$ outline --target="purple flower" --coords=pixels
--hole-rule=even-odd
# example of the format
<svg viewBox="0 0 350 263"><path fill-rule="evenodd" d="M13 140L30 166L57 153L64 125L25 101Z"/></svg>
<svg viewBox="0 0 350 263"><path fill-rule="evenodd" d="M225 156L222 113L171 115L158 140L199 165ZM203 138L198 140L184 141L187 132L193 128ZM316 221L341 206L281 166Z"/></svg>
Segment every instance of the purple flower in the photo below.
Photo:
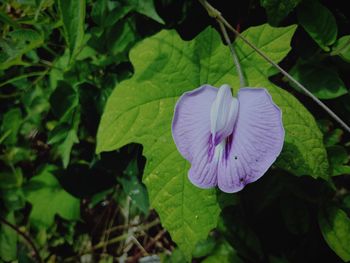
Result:
<svg viewBox="0 0 350 263"><path fill-rule="evenodd" d="M189 173L189 179L195 185L201 188L209 188L217 186L224 192L233 193L241 190L246 184L256 181L264 174L276 159L282 150L284 138L284 131L280 109L274 104L267 90L263 88L243 88L239 90L237 98L232 97L231 88L225 84L218 89L209 85L204 85L194 90L184 93L177 102L172 124L172 132L175 143L182 156L192 164Z"/></svg>

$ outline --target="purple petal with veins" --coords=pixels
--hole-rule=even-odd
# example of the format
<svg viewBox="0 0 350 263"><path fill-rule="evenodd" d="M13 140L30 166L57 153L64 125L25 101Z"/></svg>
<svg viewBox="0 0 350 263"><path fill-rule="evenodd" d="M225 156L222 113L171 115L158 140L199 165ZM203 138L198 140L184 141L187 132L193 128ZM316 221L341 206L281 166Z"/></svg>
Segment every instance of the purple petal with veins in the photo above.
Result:
<svg viewBox="0 0 350 263"><path fill-rule="evenodd" d="M172 132L175 143L181 155L191 163L191 167L189 171L189 179L195 185L201 188L211 188L217 186L224 192L232 193L240 190L248 183L254 182L264 174L276 159L283 147L284 135L281 112L279 108L275 105L266 89L262 88L240 88L237 98L232 97L231 90L228 85L223 85L218 89L208 85L204 85L192 91L184 93L177 102L172 125Z"/></svg>

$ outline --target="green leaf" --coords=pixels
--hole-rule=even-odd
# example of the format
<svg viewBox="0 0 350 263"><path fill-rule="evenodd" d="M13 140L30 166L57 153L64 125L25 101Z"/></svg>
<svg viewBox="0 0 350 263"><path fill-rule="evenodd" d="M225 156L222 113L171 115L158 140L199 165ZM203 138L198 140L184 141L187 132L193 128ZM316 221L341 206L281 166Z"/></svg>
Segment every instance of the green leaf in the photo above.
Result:
<svg viewBox="0 0 350 263"><path fill-rule="evenodd" d="M350 260L350 220L346 213L342 210L334 206L326 206L319 211L319 225L321 229L323 237L329 246L340 258L346 262Z"/></svg>
<svg viewBox="0 0 350 263"><path fill-rule="evenodd" d="M53 112L59 120L59 122L55 128L49 133L48 144L54 144L55 146L54 152L61 157L64 168L68 166L70 159L70 154L72 150L73 145L79 142L78 136L77 134L80 122L80 112L79 95L75 88L71 87L68 83L60 80L57 84L58 86L55 90L51 95L50 100L51 108Z"/></svg>
<svg viewBox="0 0 350 263"><path fill-rule="evenodd" d="M62 121L69 120L75 109L78 106L79 102L79 97L77 91L68 83L64 81L60 81L57 83L57 87L50 97L50 102L52 111L55 115L58 118Z"/></svg>
<svg viewBox="0 0 350 263"><path fill-rule="evenodd" d="M111 26L113 25L120 20L132 10L132 7L129 5L122 4L118 2L112 2L108 0L98 0L93 6L92 12L91 15L94 22L101 26L105 27L107 26Z"/></svg>
<svg viewBox="0 0 350 263"><path fill-rule="evenodd" d="M346 150L347 149L343 147L338 145L335 145L328 148L328 153L330 165L331 174L332 176L336 176L346 174L350 174L350 166L346 165L349 161L350 158Z"/></svg>
<svg viewBox="0 0 350 263"><path fill-rule="evenodd" d="M36 31L31 29L17 29L10 32L2 39L0 39L0 70L6 69L14 65L20 65L25 63L22 60L22 56L32 50L42 45L44 41L43 36Z"/></svg>
<svg viewBox="0 0 350 263"><path fill-rule="evenodd" d="M147 214L149 209L149 200L145 186L140 183L137 177L139 173L138 169L137 162L138 161L134 160L130 162L128 166L124 172L125 177L118 178L122 186L125 193L130 196L131 199L134 204L145 214Z"/></svg>
<svg viewBox="0 0 350 263"><path fill-rule="evenodd" d="M199 258L204 257L210 255L213 251L215 247L217 242L213 236L209 236L208 239L204 240L202 240L197 243L192 255L195 258Z"/></svg>
<svg viewBox="0 0 350 263"><path fill-rule="evenodd" d="M302 1L300 0L260 0L260 4L265 8L268 18L269 23L272 25L277 26L294 8Z"/></svg>
<svg viewBox="0 0 350 263"><path fill-rule="evenodd" d="M26 187L26 195L27 199L32 205L32 209L29 218L32 223L38 228L42 227L49 228L54 222L54 216L57 214L67 220L78 220L80 217L80 201L65 191L53 174L57 170L55 166L48 165L39 172L40 173L31 179Z"/></svg>
<svg viewBox="0 0 350 263"><path fill-rule="evenodd" d="M2 123L0 129L0 143L6 145L15 145L17 141L17 135L20 127L22 123L22 114L19 108L14 108L5 113L3 117Z"/></svg>
<svg viewBox="0 0 350 263"><path fill-rule="evenodd" d="M13 26L11 27L18 28L19 26L16 21L13 20L12 17L11 17L6 13L1 10L0 11L0 21L1 21L6 25Z"/></svg>
<svg viewBox="0 0 350 263"><path fill-rule="evenodd" d="M175 103L183 93L207 83L217 87L227 82L237 90L240 82L235 73L228 48L222 44L219 34L210 27L190 42L181 40L176 31L164 31L144 41L131 51L130 58L135 70L134 77L119 84L108 100L100 125L97 137L97 152L114 150L132 142L143 144L147 161L143 178L148 190L151 204L159 214L163 225L188 258L197 242L206 238L209 230L216 226L219 210L214 190L202 190L195 187L188 181L187 174L190 165L181 157L176 148L171 135L171 124ZM275 86L268 81L269 65L241 41L237 41L236 46L243 68L250 86L263 86L270 90L274 100L283 110L286 136L284 168L300 174L310 174L315 177L324 175L328 168L326 152L322 143L322 136L311 114L289 93ZM273 28L267 25L247 29L243 34L276 61L280 61L290 50L290 41L296 27L292 26L285 28ZM296 154L290 154L293 149L301 150Z"/></svg>
<svg viewBox="0 0 350 263"><path fill-rule="evenodd" d="M332 48L332 51L331 55L337 55L341 57L344 60L350 63L350 35L346 35L338 39Z"/></svg>
<svg viewBox="0 0 350 263"><path fill-rule="evenodd" d="M225 241L221 243L211 255L202 261L202 263L219 263L217 262L224 263L233 263L231 262L238 263L243 263L243 262L239 257L234 249Z"/></svg>
<svg viewBox="0 0 350 263"><path fill-rule="evenodd" d="M62 163L64 168L67 168L70 161L70 157L73 146L75 144L79 142L79 139L77 133L77 129L73 129L75 128L72 129L67 132L66 137L62 143L58 145L57 151L59 155L60 155L62 159Z"/></svg>
<svg viewBox="0 0 350 263"><path fill-rule="evenodd" d="M164 24L164 22L162 18L160 18L155 9L154 2L154 0L131 0L129 4L132 6L135 11L148 17L156 21L161 24Z"/></svg>
<svg viewBox="0 0 350 263"><path fill-rule="evenodd" d="M296 67L293 67L290 73L297 80L305 85L308 89L310 91L320 99L333 99L348 93L348 91L344 83L339 76L336 70L319 64L305 63L297 63ZM290 84L299 91L302 91L293 83Z"/></svg>
<svg viewBox="0 0 350 263"><path fill-rule="evenodd" d="M333 44L336 40L338 31L335 17L333 15L328 9L317 1L303 1L299 6L297 12L299 22L303 27L306 31L322 49L329 52L329 46Z"/></svg>
<svg viewBox="0 0 350 263"><path fill-rule="evenodd" d="M6 225L2 223L0 223L0 259L7 262L10 261L17 259L17 234L13 229ZM9 222L13 224L15 224L15 220L14 213L10 212L6 214L5 219Z"/></svg>
<svg viewBox="0 0 350 263"><path fill-rule="evenodd" d="M84 35L85 17L86 4L85 0L77 0L73 1L69 0L58 0L58 4L62 20L63 21L64 35L70 51L71 60L75 58L80 49L84 39Z"/></svg>
<svg viewBox="0 0 350 263"><path fill-rule="evenodd" d="M136 23L134 18L128 18L118 23L109 30L106 33L103 37L108 40L106 43L106 48L111 55L115 56L119 56L117 61L126 60L127 56L127 51L135 44L138 39L138 35L136 33Z"/></svg>

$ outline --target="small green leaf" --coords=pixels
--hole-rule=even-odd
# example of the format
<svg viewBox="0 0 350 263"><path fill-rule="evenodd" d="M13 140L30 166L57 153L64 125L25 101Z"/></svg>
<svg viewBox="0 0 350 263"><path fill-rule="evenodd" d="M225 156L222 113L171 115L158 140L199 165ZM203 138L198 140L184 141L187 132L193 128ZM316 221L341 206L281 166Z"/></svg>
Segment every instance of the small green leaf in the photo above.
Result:
<svg viewBox="0 0 350 263"><path fill-rule="evenodd" d="M332 48L332 51L331 55L337 55L341 57L344 60L350 63L350 35L346 35L338 39Z"/></svg>
<svg viewBox="0 0 350 263"><path fill-rule="evenodd" d="M216 245L216 241L214 237L213 236L209 236L208 239L200 241L197 243L192 255L195 258L199 258L204 257L210 255L213 251Z"/></svg>
<svg viewBox="0 0 350 263"><path fill-rule="evenodd" d="M345 164L348 164L350 158L348 153L344 147L337 145L335 145L327 148L330 163L331 173L332 176L336 176L346 174L350 174L350 166Z"/></svg>
<svg viewBox="0 0 350 263"><path fill-rule="evenodd" d="M268 18L269 23L272 25L277 26L294 8L302 1L300 0L260 0L260 4L265 8Z"/></svg>
<svg viewBox="0 0 350 263"><path fill-rule="evenodd" d="M70 130L69 130L66 136L66 137L62 143L58 145L57 152L58 152L62 159L63 167L66 168L67 168L70 161L70 157L73 146L75 144L79 142L79 140L76 129L72 129Z"/></svg>
<svg viewBox="0 0 350 263"><path fill-rule="evenodd" d="M50 102L52 111L56 116L58 118L62 121L69 120L74 110L78 105L79 101L79 97L77 92L71 85L64 81L60 81L57 83L57 87L50 97Z"/></svg>
<svg viewBox="0 0 350 263"><path fill-rule="evenodd" d="M16 260L17 258L17 233L13 229L6 225L2 223L0 223L0 259L7 262L9 261ZM7 221L15 225L15 221L14 212L9 212L4 216Z"/></svg>
<svg viewBox="0 0 350 263"><path fill-rule="evenodd" d="M333 44L336 40L338 31L335 17L328 9L317 1L303 1L299 6L297 11L298 17L299 22L307 32L322 49L329 51L329 46Z"/></svg>
<svg viewBox="0 0 350 263"><path fill-rule="evenodd" d="M55 146L54 150L62 159L63 165L65 169L68 166L70 158L71 151L74 144L79 142L78 136L77 134L80 122L80 114L79 93L71 85L66 82L62 81L58 81L56 90L51 94L50 100L51 108L53 112L59 120L57 125L49 134L48 143Z"/></svg>
<svg viewBox="0 0 350 263"><path fill-rule="evenodd" d="M85 0L77 0L73 1L69 0L58 0L58 4L62 20L63 21L64 35L70 51L71 60L75 58L81 47L83 43L84 37L85 15L86 8L86 4Z"/></svg>
<svg viewBox="0 0 350 263"><path fill-rule="evenodd" d="M91 13L91 17L95 23L99 25L103 25L105 19L108 13L108 0L97 0L93 5L93 7Z"/></svg>
<svg viewBox="0 0 350 263"><path fill-rule="evenodd" d="M324 66L320 64L304 63L297 63L296 67L293 67L290 73L297 80L302 83L316 96L321 99L333 99L343 95L348 93L348 91L344 83L338 74L336 70ZM294 83L290 83L294 88L302 92Z"/></svg>
<svg viewBox="0 0 350 263"><path fill-rule="evenodd" d="M136 25L135 19L131 17L124 20L114 26L109 30L108 30L104 36L105 39L108 39L108 42L106 44L106 48L108 51L108 53L114 56L119 56L117 61L126 60L127 58L127 52L135 43L138 39L138 35L134 32L136 32Z"/></svg>
<svg viewBox="0 0 350 263"><path fill-rule="evenodd" d="M54 216L57 214L67 220L78 220L80 217L80 201L65 191L53 174L57 170L55 166L48 165L39 172L40 173L31 179L26 187L26 195L27 199L32 205L32 209L29 218L32 223L38 228L42 227L49 228L54 222Z"/></svg>
<svg viewBox="0 0 350 263"><path fill-rule="evenodd" d="M156 21L161 24L164 24L164 22L162 18L160 18L155 9L154 2L154 0L132 0L130 1L129 1L131 6L132 6L135 11L148 17Z"/></svg>
<svg viewBox="0 0 350 263"><path fill-rule="evenodd" d="M6 69L14 65L20 65L25 63L22 60L22 56L32 50L42 45L44 40L42 35L36 31L31 29L16 29L16 30L9 32L4 38L0 39L0 70Z"/></svg>
<svg viewBox="0 0 350 263"><path fill-rule="evenodd" d="M113 25L120 20L132 10L132 7L129 5L122 4L118 2L113 2L113 4L108 0L99 0L94 3L91 15L94 22L103 27L111 26Z"/></svg>
<svg viewBox="0 0 350 263"><path fill-rule="evenodd" d="M125 193L130 196L131 199L134 204L145 214L147 214L149 209L149 200L145 186L139 182L138 177L137 177L139 173L138 169L137 162L138 161L134 160L130 162L128 166L124 172L125 177L118 178L122 186Z"/></svg>
<svg viewBox="0 0 350 263"><path fill-rule="evenodd" d="M3 117L2 123L0 129L0 143L6 145L15 145L17 141L17 135L19 131L19 129L22 123L22 114L19 108L14 108L5 113Z"/></svg>
<svg viewBox="0 0 350 263"><path fill-rule="evenodd" d="M217 262L224 263L243 263L243 262L239 257L233 247L229 246L231 245L225 241L220 243L213 253L202 261L202 263L219 263Z"/></svg>
<svg viewBox="0 0 350 263"><path fill-rule="evenodd" d="M322 208L319 212L319 225L321 229L323 237L329 246L340 258L346 262L350 260L350 220L346 213L342 210L334 206L327 206Z"/></svg>

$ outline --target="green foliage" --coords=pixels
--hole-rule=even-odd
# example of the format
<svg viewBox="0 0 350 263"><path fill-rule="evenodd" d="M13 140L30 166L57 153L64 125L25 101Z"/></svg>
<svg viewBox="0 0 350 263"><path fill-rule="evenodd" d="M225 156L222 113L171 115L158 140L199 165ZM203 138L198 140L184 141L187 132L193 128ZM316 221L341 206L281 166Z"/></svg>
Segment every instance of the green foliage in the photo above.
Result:
<svg viewBox="0 0 350 263"><path fill-rule="evenodd" d="M331 169L331 174L332 176L336 176L346 174L350 174L350 166L348 165L350 158L346 149L346 148L339 145L335 145L328 148L328 153L330 161Z"/></svg>
<svg viewBox="0 0 350 263"><path fill-rule="evenodd" d="M16 259L17 257L17 234L13 229L8 226L4 224L1 224L0 229L0 258L4 261L11 261ZM11 223L11 224L15 223L15 219L14 214L13 212L9 212L5 217L7 221Z"/></svg>
<svg viewBox="0 0 350 263"><path fill-rule="evenodd" d="M149 210L149 202L146 188L139 181L137 177L139 174L138 167L136 161L132 161L127 167L125 173L124 171L125 177L119 179L125 193L125 194L129 195L135 205L145 214L147 214Z"/></svg>
<svg viewBox="0 0 350 263"><path fill-rule="evenodd" d="M323 49L329 52L329 46L333 44L336 41L338 32L336 20L332 13L324 6L316 1L303 1L298 10L298 21L318 45Z"/></svg>
<svg viewBox="0 0 350 263"><path fill-rule="evenodd" d="M277 26L301 1L302 0L281 0L283 1L277 0L260 0L260 4L266 9L267 14L269 23L272 25Z"/></svg>
<svg viewBox="0 0 350 263"><path fill-rule="evenodd" d="M65 191L61 186L53 173L58 170L53 166L47 166L29 181L26 187L26 198L32 205L32 209L30 215L30 219L35 226L49 228L54 222L54 217L56 214L67 220L78 220L80 216L80 201Z"/></svg>
<svg viewBox="0 0 350 263"><path fill-rule="evenodd" d="M332 48L332 55L337 55L341 57L343 59L348 62L350 62L350 35L346 35L338 39Z"/></svg>
<svg viewBox="0 0 350 263"><path fill-rule="evenodd" d="M15 145L17 141L17 136L22 120L22 115L20 109L16 108L10 110L4 114L2 123L0 131L1 137L0 142L6 145Z"/></svg>
<svg viewBox="0 0 350 263"><path fill-rule="evenodd" d="M211 29L207 29L192 41L187 43L180 39L171 31L164 31L138 45L130 54L136 72L133 78L120 84L111 95L106 107L99 129L97 147L97 152L117 149L131 142L141 143L145 148L144 154L148 160L143 179L149 191L152 206L157 210L165 227L169 230L173 238L188 257L198 241L204 238L206 234L216 223L215 207L214 193L207 190L199 190L189 184L186 171L188 166L177 151L171 137L170 129L173 111L176 100L183 92L206 83L218 86L228 82L237 90L239 78L230 72L232 66L231 61L225 61L229 51L223 46L217 33ZM284 126L286 130L286 141L280 164L284 168L296 174L307 174L317 177L328 177L328 163L321 135L313 118L296 99L267 80L268 68L263 60L246 47L242 42L237 41L237 51L250 87L265 87L269 89L275 102L280 106L284 114ZM275 60L280 60L291 50L288 43L295 30L294 26L277 30L264 25L242 33ZM183 224L167 222L175 215L183 220ZM189 233L187 229L192 229L193 237L182 238ZM197 204L193 197L204 196ZM171 75L171 81L167 78ZM295 129L297 123L299 129Z"/></svg>
<svg viewBox="0 0 350 263"><path fill-rule="evenodd" d="M0 261L13 262L51 262L72 262L77 260L146 262L160 258L162 262L183 263L193 257L195 262L334 262L349 261L349 217L350 213L349 176L349 135L316 105L237 37L233 43L250 87L266 87L282 111L286 136L282 155L263 177L237 194L228 194L215 190L201 190L189 183L187 176L189 165L177 152L171 134L171 123L175 102L185 92L206 83L217 86L228 82L237 93L239 82L229 51L216 30L206 27L214 23L197 0L98 0L94 1L40 0L6 0L0 4ZM233 10L229 1L210 1L245 37L322 99L346 122L350 124L349 89L349 16L344 5L340 1L261 0L253 3L237 2ZM275 28L266 24L283 27Z"/></svg>
<svg viewBox="0 0 350 263"><path fill-rule="evenodd" d="M2 39L0 39L0 47L2 52L0 54L0 70L6 69L14 65L23 64L25 63L22 60L22 56L32 50L40 46L43 42L43 38L41 34L34 30L30 29L18 29L10 32Z"/></svg>
<svg viewBox="0 0 350 263"><path fill-rule="evenodd" d="M349 234L350 228L350 220L346 213L342 210L334 206L327 206L320 210L319 219L319 224L324 238L328 244L333 250L336 254L346 262L350 260L350 238Z"/></svg>
<svg viewBox="0 0 350 263"><path fill-rule="evenodd" d="M71 59L74 59L77 54L81 48L84 38L85 16L86 5L85 0L69 1L71 0L58 0L58 4L63 24L64 31L64 35L70 51Z"/></svg>
<svg viewBox="0 0 350 263"><path fill-rule="evenodd" d="M338 74L336 70L328 66L327 67L319 63L317 64L313 63L299 63L290 71L294 78L302 83L316 96L321 99L333 99L348 93L348 91L344 83ZM299 91L301 90L294 84L290 84Z"/></svg>
<svg viewBox="0 0 350 263"><path fill-rule="evenodd" d="M222 242L215 251L215 252L208 257L204 260L201 262L208 263L213 263L217 262L228 263L232 262L239 263L244 262L236 255L236 251L226 242Z"/></svg>

